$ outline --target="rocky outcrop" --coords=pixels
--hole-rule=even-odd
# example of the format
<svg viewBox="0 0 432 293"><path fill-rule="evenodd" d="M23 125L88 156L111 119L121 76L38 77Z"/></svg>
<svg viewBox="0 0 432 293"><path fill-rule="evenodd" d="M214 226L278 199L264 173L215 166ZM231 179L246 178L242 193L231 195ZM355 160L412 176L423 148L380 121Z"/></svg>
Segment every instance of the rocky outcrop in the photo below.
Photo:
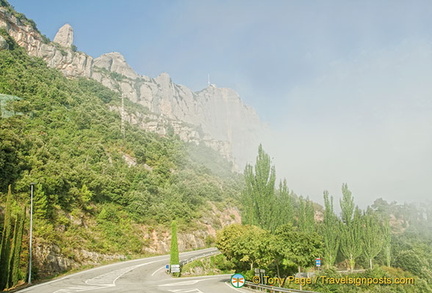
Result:
<svg viewBox="0 0 432 293"><path fill-rule="evenodd" d="M102 263L109 261L122 260L126 259L126 256L117 254L113 255L96 253L81 249L74 250L74 257L68 257L63 254L60 247L54 244L36 242L34 246L34 263L38 270L38 277L46 277L55 275L73 269L77 269L84 265L99 265Z"/></svg>
<svg viewBox="0 0 432 293"><path fill-rule="evenodd" d="M105 54L95 59L81 52L74 52L71 47L73 40L73 31L71 25L64 25L57 34L53 43L46 43L40 34L31 25L25 25L18 19L4 8L0 8L0 27L5 28L18 44L26 49L30 55L41 57L47 62L50 67L57 68L67 76L71 77L80 76L94 79L111 89L120 93L124 97L149 109L145 114L129 113L129 120L138 124L145 129L163 134L169 129L174 129L181 139L194 142L200 141L220 152L227 158L231 160L235 159L239 166L252 159L254 155L262 133L265 132L265 127L254 110L244 104L237 93L231 89L219 88L212 85L196 93L184 86L175 84L167 73L163 73L155 78L139 75L128 65L125 59L120 53L114 52Z"/></svg>
<svg viewBox="0 0 432 293"><path fill-rule="evenodd" d="M94 60L94 66L97 67L102 68L108 71L120 74L128 78L133 79L137 78L138 76L134 71L127 63L124 57L120 53L116 52L104 54Z"/></svg>
<svg viewBox="0 0 432 293"><path fill-rule="evenodd" d="M85 76L90 77L93 63L93 58L81 52L73 52L71 48L65 48L55 43L50 43L45 40L38 31L34 29L31 25L26 25L9 11L6 8L0 7L0 27L6 30L14 39L19 45L25 48L29 55L43 58L47 62L50 67L59 69L61 71L67 76Z"/></svg>
<svg viewBox="0 0 432 293"><path fill-rule="evenodd" d="M34 250L34 264L38 269L38 277L44 277L56 275L60 273L85 266L95 266L108 261L125 260L127 256L120 254L106 254L89 251L79 248L74 249L69 247L66 254L58 245L44 242L37 238L33 244ZM217 208L214 204L209 203L211 208L208 213L195 224L198 227L194 231L180 232L178 234L179 251L184 251L203 248L215 240L216 234L216 230L231 224L241 222L240 214L238 208L228 207L221 209ZM171 233L167 230L162 230L146 227L142 227L143 232L142 237L147 240L146 246L142 248L142 253L159 254L168 253L170 249ZM82 222L78 221L73 224L82 226Z"/></svg>
<svg viewBox="0 0 432 293"><path fill-rule="evenodd" d="M71 48L71 47L73 43L73 31L72 27L68 24L65 24L65 25L61 27L55 36L53 41L63 47L67 48Z"/></svg>
<svg viewBox="0 0 432 293"><path fill-rule="evenodd" d="M9 49L9 46L6 40L1 36L0 37L0 50L5 50Z"/></svg>
<svg viewBox="0 0 432 293"><path fill-rule="evenodd" d="M201 248L204 248L207 244L216 239L216 230L224 227L228 225L241 222L240 214L238 209L232 207L221 210L211 204L212 208L197 224L201 228L191 232L179 232L178 239L179 251L183 251ZM149 241L149 245L143 249L148 253L168 253L170 249L170 241L171 235L169 231L160 231L152 230L143 237Z"/></svg>

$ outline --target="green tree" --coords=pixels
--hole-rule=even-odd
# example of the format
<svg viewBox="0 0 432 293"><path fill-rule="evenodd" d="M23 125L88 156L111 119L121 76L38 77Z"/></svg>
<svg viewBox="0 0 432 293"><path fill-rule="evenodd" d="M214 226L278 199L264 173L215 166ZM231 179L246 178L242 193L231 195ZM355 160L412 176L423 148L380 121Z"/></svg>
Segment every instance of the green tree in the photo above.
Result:
<svg viewBox="0 0 432 293"><path fill-rule="evenodd" d="M363 231L362 229L361 212L359 208L355 206L353 197L351 192L348 188L347 184L343 184L342 189L343 198L340 201L342 223L341 228L341 243L340 247L341 251L344 256L349 262L350 270L354 269L356 260L362 253L362 241L363 237L362 235Z"/></svg>
<svg viewBox="0 0 432 293"><path fill-rule="evenodd" d="M322 234L324 239L324 264L326 268L329 268L335 264L336 258L339 250L340 242L340 222L338 218L334 213L333 198L332 196L329 197L328 191L324 191L324 202L325 208L324 215L324 219L322 228L323 232Z"/></svg>
<svg viewBox="0 0 432 293"><path fill-rule="evenodd" d="M24 231L24 227L26 216L26 208L22 208L22 213L17 215L16 228L14 235L14 246L13 253L11 257L11 261L10 282L10 286L17 284L21 277L20 265L22 246L23 235Z"/></svg>
<svg viewBox="0 0 432 293"><path fill-rule="evenodd" d="M171 225L171 240L170 259L170 265L177 265L180 263L178 246L177 233L177 225L176 221L173 221Z"/></svg>
<svg viewBox="0 0 432 293"><path fill-rule="evenodd" d="M341 224L341 243L340 248L343 255L349 262L349 269L352 271L355 267L356 259L362 254L363 250L362 245L363 234L362 225L361 212L357 207L352 218L348 224Z"/></svg>
<svg viewBox="0 0 432 293"><path fill-rule="evenodd" d="M12 196L11 187L9 184L8 190L5 215L4 219L4 223L1 242L0 261L0 289L2 290L6 288L8 284L9 278L10 266L11 244L13 221L13 216L12 212L13 208L13 201Z"/></svg>
<svg viewBox="0 0 432 293"><path fill-rule="evenodd" d="M281 225L289 223L293 223L294 219L294 201L293 194L288 188L286 179L285 179L279 183L279 195L277 201L278 213L279 217L279 225Z"/></svg>
<svg viewBox="0 0 432 293"><path fill-rule="evenodd" d="M266 231L258 227L249 225L232 224L232 225L226 227L217 233L217 239L216 244L218 249L232 262L241 270L251 270L255 267L268 267L269 264L273 262L273 258L269 249L271 235Z"/></svg>
<svg viewBox="0 0 432 293"><path fill-rule="evenodd" d="M373 260L380 252L385 244L386 234L386 229L377 216L369 207L362 217L362 221L361 225L362 231L362 236L363 250L364 254L369 261L369 266L371 270L373 267Z"/></svg>
<svg viewBox="0 0 432 293"><path fill-rule="evenodd" d="M245 184L245 189L242 197L244 205L244 209L243 220L244 224L256 225L256 226L273 231L277 226L278 218L275 191L275 168L271 164L270 156L264 152L262 145L260 145L258 149L258 154L255 166L247 165L244 172Z"/></svg>
<svg viewBox="0 0 432 293"><path fill-rule="evenodd" d="M349 226L352 220L353 220L355 208L354 199L351 192L348 188L348 184L343 184L342 187L342 192L343 196L341 200L340 199L341 214L341 218L343 223Z"/></svg>
<svg viewBox="0 0 432 293"><path fill-rule="evenodd" d="M298 215L298 224L300 231L306 232L307 233L311 233L315 231L315 217L314 219L315 213L313 203L313 202L308 199L303 199L305 198L300 197Z"/></svg>

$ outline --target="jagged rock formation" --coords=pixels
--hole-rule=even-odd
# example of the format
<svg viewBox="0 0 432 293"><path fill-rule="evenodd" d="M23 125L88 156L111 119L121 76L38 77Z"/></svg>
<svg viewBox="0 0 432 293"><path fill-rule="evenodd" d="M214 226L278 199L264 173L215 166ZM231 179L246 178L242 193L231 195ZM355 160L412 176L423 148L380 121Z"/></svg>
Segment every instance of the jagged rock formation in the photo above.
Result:
<svg viewBox="0 0 432 293"><path fill-rule="evenodd" d="M125 97L148 108L150 113L129 113L130 122L140 124L143 128L163 134L167 125L171 125L176 133L184 140L196 142L200 141L222 153L225 157L231 159L236 158L239 167L252 158L255 153L261 134L265 131L265 127L254 110L243 103L237 93L231 89L219 88L212 85L198 92L194 92L188 88L182 85L175 84L167 73L163 73L155 78L138 75L127 63L124 57L119 53L115 52L105 54L95 59L81 52L74 52L71 48L73 40L73 30L70 25L66 25L61 28L54 39L54 43L46 43L38 31L29 25L25 25L5 9L0 7L0 28L4 28L15 39L18 44L26 49L30 55L44 58L50 67L57 68L69 77L81 76L94 79L111 89L119 92Z"/></svg>
<svg viewBox="0 0 432 293"><path fill-rule="evenodd" d="M73 31L72 27L68 24L65 24L65 25L61 27L55 36L53 42L57 43L62 46L66 48L71 48L71 47L73 43Z"/></svg>

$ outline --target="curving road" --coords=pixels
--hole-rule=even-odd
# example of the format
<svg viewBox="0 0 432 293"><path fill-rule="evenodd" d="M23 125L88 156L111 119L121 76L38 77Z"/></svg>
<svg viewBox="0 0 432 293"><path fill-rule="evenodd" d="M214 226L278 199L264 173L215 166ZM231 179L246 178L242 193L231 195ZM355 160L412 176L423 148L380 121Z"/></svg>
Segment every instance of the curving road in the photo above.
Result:
<svg viewBox="0 0 432 293"><path fill-rule="evenodd" d="M64 293L87 292L103 293L118 292L133 293L133 292L150 293L169 292L186 293L195 293L248 292L248 291L232 287L229 283L230 279L230 275L223 275L185 278L173 278L165 273L165 265L169 263L169 255L164 255L112 264L69 275L55 280L29 287L17 292L44 293ZM182 260L217 250L213 248L196 251L183 253L179 254Z"/></svg>

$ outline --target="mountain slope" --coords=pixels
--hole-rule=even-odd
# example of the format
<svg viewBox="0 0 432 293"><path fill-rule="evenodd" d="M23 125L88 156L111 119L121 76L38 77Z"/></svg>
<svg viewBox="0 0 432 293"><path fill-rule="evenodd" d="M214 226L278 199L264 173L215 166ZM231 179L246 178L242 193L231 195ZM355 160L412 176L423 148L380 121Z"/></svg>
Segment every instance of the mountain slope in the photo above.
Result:
<svg viewBox="0 0 432 293"><path fill-rule="evenodd" d="M236 161L241 170L245 162L252 158L260 139L266 128L253 109L244 104L237 93L230 89L218 88L212 85L196 93L184 86L176 84L172 81L168 74L164 73L155 78L138 75L126 62L123 56L116 52L105 54L95 59L81 52L76 52L73 42L73 28L67 24L61 28L55 38L55 42L50 42L39 33L34 26L11 13L5 8L0 8L0 27L4 28L30 55L43 58L50 67L57 68L67 76L72 77L88 77L96 80L111 89L119 93L133 102L142 105L158 117L150 116L153 124L157 123L159 129L166 129L165 125L175 124L179 121L189 124L189 128L175 129L181 138L204 141L206 145L218 151L231 160ZM148 130L156 129L149 126ZM190 137L193 132L193 138Z"/></svg>
<svg viewBox="0 0 432 293"><path fill-rule="evenodd" d="M0 216L5 206L5 199L8 185L12 185L12 192L18 206L28 205L28 185L35 181L35 221L34 226L36 239L35 254L36 265L40 276L48 275L85 264L146 253L165 252L168 246L169 234L166 227L173 219L177 219L181 227L179 241L181 249L203 247L215 232L216 228L240 220L235 204L241 186L238 175L230 172L231 165L214 151L201 144L193 144L192 148L172 134L161 136L125 122L123 132L120 114L110 109L120 107L121 101L119 95L93 80L83 78L71 79L65 78L58 70L49 68L42 59L29 56L3 29L0 34L7 44L7 49L0 50L0 93L20 98L8 101L6 107L16 114L0 118L0 170L8 170L0 175ZM126 110L132 113L136 104L125 103ZM205 161L205 157L213 157L213 164ZM188 153L194 148L194 160ZM28 247L24 247L23 260L27 251Z"/></svg>

